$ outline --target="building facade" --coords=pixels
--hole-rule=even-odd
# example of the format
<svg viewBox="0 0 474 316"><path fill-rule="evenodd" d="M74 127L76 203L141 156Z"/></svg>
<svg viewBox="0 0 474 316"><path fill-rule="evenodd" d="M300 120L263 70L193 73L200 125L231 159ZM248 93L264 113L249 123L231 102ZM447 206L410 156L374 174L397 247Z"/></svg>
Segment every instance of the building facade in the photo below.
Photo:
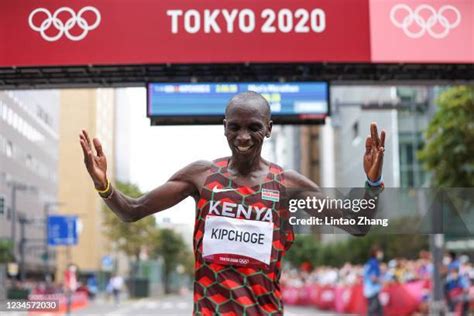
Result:
<svg viewBox="0 0 474 316"><path fill-rule="evenodd" d="M4 209L0 216L0 239L12 241L15 261L23 272L22 278L44 279L45 273L52 273L55 267L54 258L54 250L46 247L46 226L45 214L57 201L58 180L57 176L58 148L59 92L54 90L19 91L0 91L0 194L4 201Z"/></svg>
<svg viewBox="0 0 474 316"><path fill-rule="evenodd" d="M103 202L96 192L92 182L84 166L83 155L79 141L79 134L83 128L88 132L90 136L99 138L102 144L103 150L107 158L107 173L110 181L114 181L114 93L113 89L77 89L73 90L62 90L60 94L61 109L60 114L59 167L58 171L59 181L58 200L64 203L59 207L59 213L66 215L76 215L79 220L78 229L79 233L78 245L60 248L57 255L57 277L61 281L66 266L70 263L76 264L82 275L97 274L101 269L102 259L111 252L110 246L104 235L102 226L103 220L102 210Z"/></svg>

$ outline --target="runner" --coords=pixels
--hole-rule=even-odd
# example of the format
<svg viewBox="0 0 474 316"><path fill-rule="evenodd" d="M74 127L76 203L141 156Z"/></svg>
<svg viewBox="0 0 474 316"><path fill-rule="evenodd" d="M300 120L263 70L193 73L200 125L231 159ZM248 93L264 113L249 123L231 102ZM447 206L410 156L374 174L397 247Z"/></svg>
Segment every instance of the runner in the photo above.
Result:
<svg viewBox="0 0 474 316"><path fill-rule="evenodd" d="M94 154L90 139L86 131L81 131L80 140L86 167L99 194L111 210L124 221L132 222L175 205L187 197L192 196L196 202L194 241L195 267L194 298L194 315L226 314L231 315L281 315L283 311L279 282L281 271L281 259L293 241L293 233L286 220L287 210L283 200L288 199L287 190L296 189L316 192L320 189L315 183L295 171L286 170L260 157L264 138L271 136L272 124L269 104L260 94L253 92L244 92L233 97L226 108L224 124L225 132L232 156L211 161L197 161L176 172L166 183L136 199L128 197L113 187L107 177L107 162L98 138L93 138ZM383 187L381 177L384 149L385 131L378 135L376 123L371 124L371 135L366 140L366 151L364 157L364 168L369 184L378 188Z"/></svg>

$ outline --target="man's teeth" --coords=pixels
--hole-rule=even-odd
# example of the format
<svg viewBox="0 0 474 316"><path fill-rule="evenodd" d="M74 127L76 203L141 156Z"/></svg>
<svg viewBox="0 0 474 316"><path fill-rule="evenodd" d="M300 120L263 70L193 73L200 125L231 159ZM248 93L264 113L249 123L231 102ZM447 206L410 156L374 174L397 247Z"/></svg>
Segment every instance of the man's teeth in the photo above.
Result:
<svg viewBox="0 0 474 316"><path fill-rule="evenodd" d="M243 146L239 146L237 147L239 151L244 152L250 149L251 146L241 147Z"/></svg>

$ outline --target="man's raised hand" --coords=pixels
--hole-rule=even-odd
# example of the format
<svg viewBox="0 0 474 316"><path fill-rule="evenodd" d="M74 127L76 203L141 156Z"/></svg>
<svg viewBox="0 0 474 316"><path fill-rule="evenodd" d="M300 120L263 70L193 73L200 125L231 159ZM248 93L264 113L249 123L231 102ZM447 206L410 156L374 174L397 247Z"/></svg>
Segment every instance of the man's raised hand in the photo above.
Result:
<svg viewBox="0 0 474 316"><path fill-rule="evenodd" d="M383 129L379 137L377 129L377 124L374 122L372 122L370 128L370 135L366 139L365 145L366 149L364 156L364 170L369 180L376 182L380 178L382 173L383 159L385 148L384 144L385 142L385 132Z"/></svg>
<svg viewBox="0 0 474 316"><path fill-rule="evenodd" d="M100 190L104 190L107 186L107 177L106 173L107 169L107 164L106 157L103 152L101 142L95 137L92 142L94 146L96 155L94 154L89 136L85 130L83 130L79 136L80 140L80 144L83 151L85 165L95 185L96 189Z"/></svg>

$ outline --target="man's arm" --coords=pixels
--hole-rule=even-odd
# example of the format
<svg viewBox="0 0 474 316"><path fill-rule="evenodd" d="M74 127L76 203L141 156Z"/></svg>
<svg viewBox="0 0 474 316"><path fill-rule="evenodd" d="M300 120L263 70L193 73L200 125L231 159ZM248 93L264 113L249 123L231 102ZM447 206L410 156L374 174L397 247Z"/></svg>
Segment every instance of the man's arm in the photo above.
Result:
<svg viewBox="0 0 474 316"><path fill-rule="evenodd" d="M108 196L104 197L104 201L111 210L124 221L129 222L137 221L147 216L169 208L177 204L189 196L198 196L199 190L201 180L209 168L212 163L204 161L197 161L185 167L176 173L164 184L145 194L138 198L132 198L127 196L118 190L112 187Z"/></svg>
<svg viewBox="0 0 474 316"><path fill-rule="evenodd" d="M356 215L362 215L371 218L374 216L377 208L377 199L373 197L378 194L383 189L382 174L383 159L385 148L385 132L383 129L379 136L377 129L377 124L373 121L370 126L370 135L367 136L365 144L366 150L363 157L363 168L367 178L367 185L363 196L354 197L368 202L370 200L375 204L375 208L369 209L364 209L363 214L356 212L349 212L345 209L331 205L326 207L318 212L312 212L308 208L306 211L318 217L350 218ZM290 199L305 199L308 197L323 200L328 198L313 181L294 171L285 171L285 176L290 194ZM362 226L362 227L350 225L336 225L354 235L363 235L368 232L369 227ZM336 191L338 198L344 197Z"/></svg>
<svg viewBox="0 0 474 316"><path fill-rule="evenodd" d="M107 205L118 217L127 222L132 222L154 213L158 212L173 206L189 196L197 196L202 185L205 180L206 174L212 164L211 162L203 161L195 162L187 166L176 173L164 184L138 198L133 198L129 197L112 187L107 177L107 160L102 148L100 141L96 138L91 142L87 132L83 130L80 136L80 142L84 157L84 163L96 189ZM93 144L96 153L94 153L91 145Z"/></svg>
<svg viewBox="0 0 474 316"><path fill-rule="evenodd" d="M284 174L289 199L306 200L307 198L321 200L330 199L349 200L354 198L368 200L374 197L369 193L370 189L365 189L362 195L362 189L360 192L356 192L358 196L354 197L350 196L345 196L334 189L328 189L332 192L325 192L319 188L319 186L309 179L294 170L287 170ZM370 218L374 218L377 208L377 199L374 200L375 207L372 209L366 209L356 213L351 210L338 208L340 204L336 203L330 204L325 204L325 208L321 209L306 208L302 210L313 216L320 218L325 218L349 219L358 216L364 216ZM355 224L357 225L334 225L339 228L340 228L353 235L359 236L367 234L370 229L370 226L362 226Z"/></svg>

